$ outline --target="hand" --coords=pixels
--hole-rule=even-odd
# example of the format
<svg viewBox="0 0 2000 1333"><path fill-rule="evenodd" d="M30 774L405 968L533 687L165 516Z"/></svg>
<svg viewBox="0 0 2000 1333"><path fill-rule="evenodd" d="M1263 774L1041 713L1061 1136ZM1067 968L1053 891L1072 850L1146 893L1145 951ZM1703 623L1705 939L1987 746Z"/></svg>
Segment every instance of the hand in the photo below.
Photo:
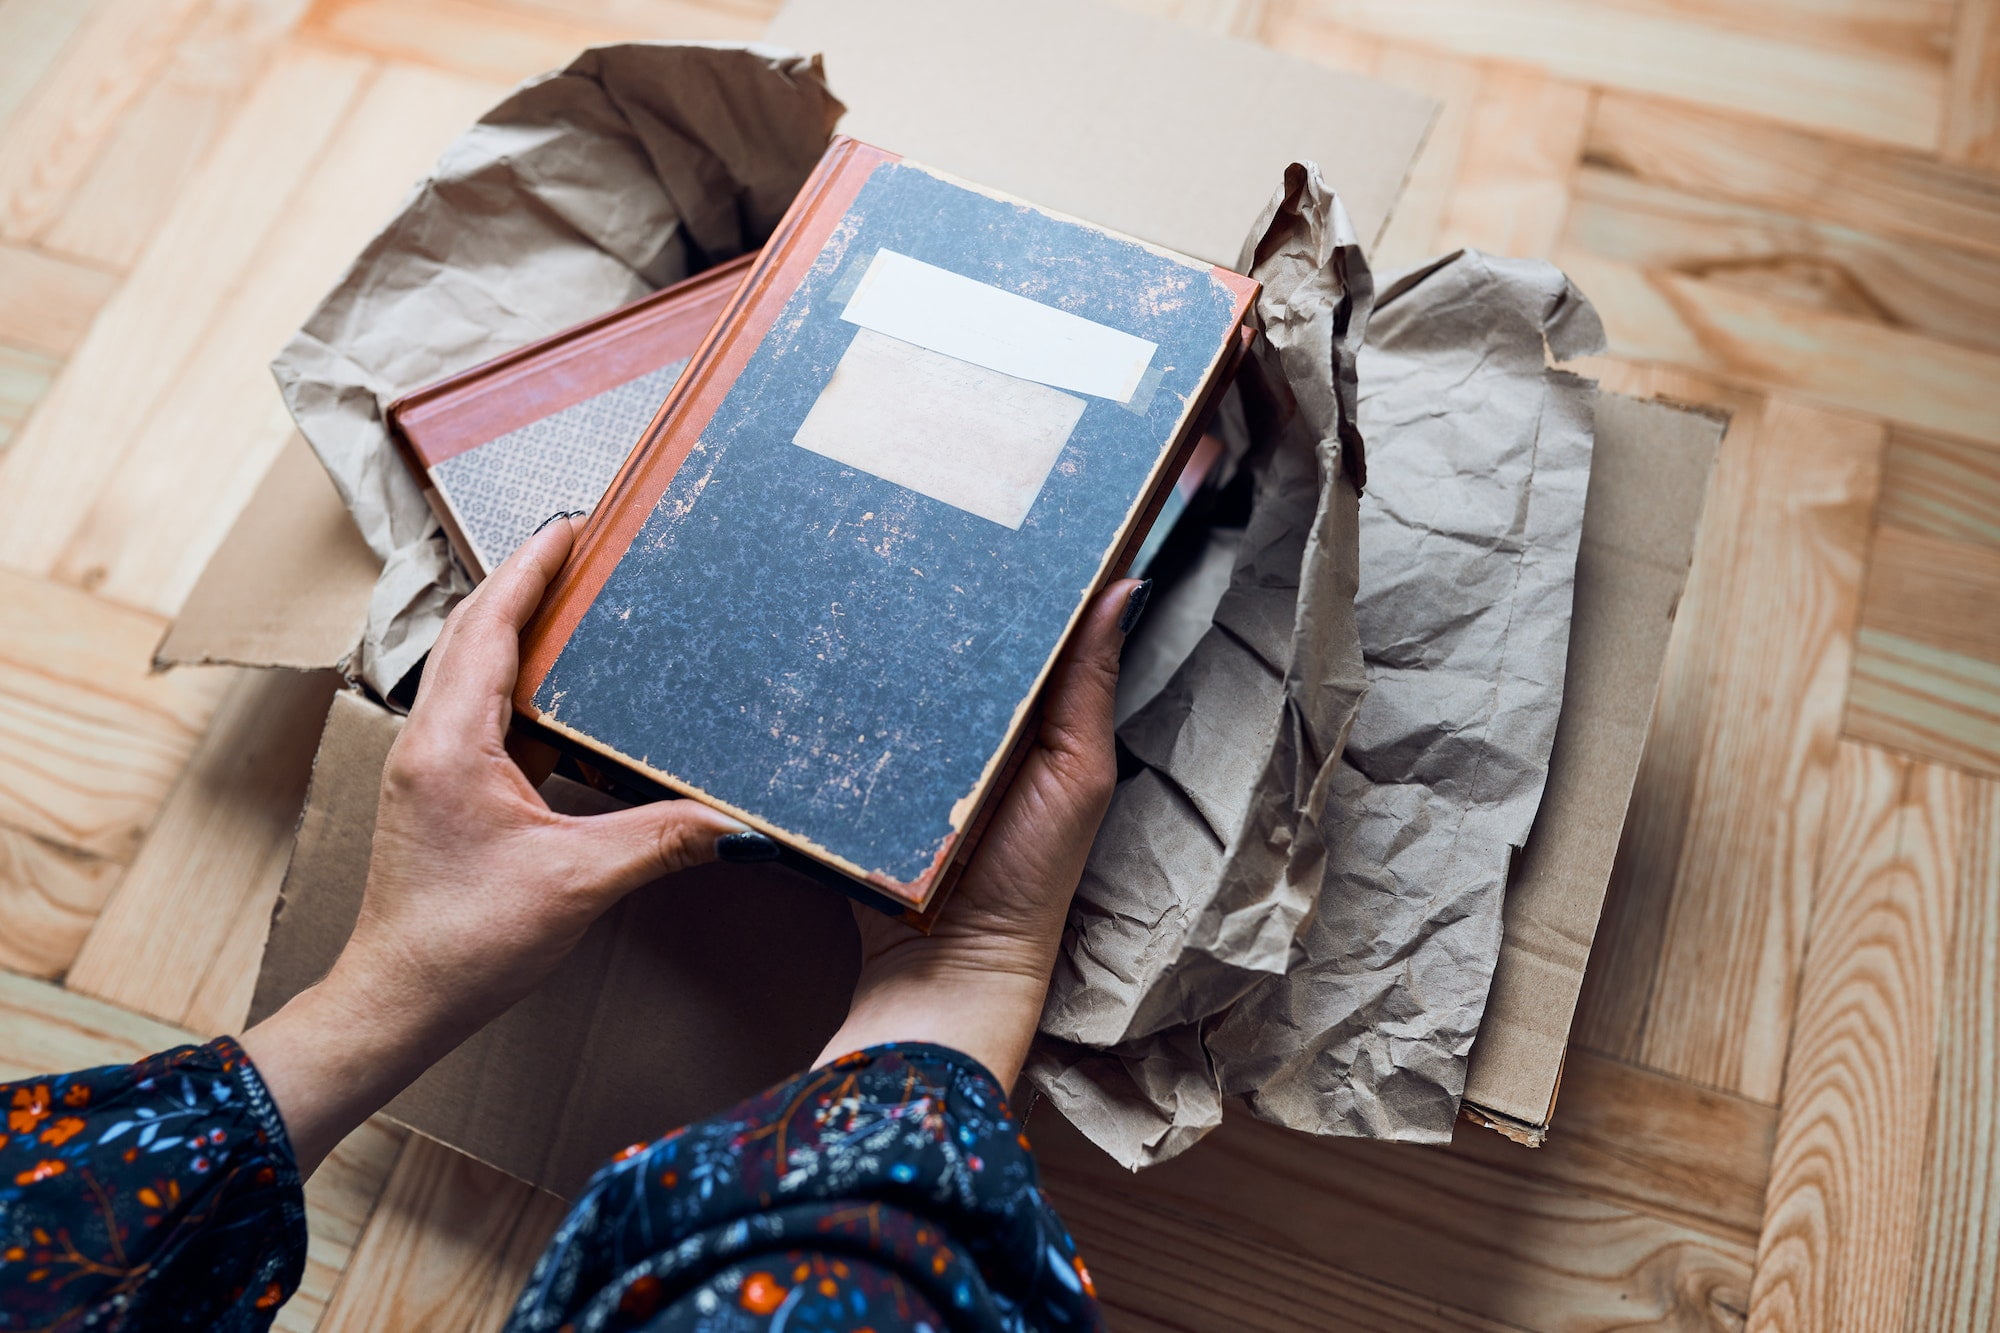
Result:
<svg viewBox="0 0 2000 1333"><path fill-rule="evenodd" d="M571 548L572 523L560 516L535 534L452 612L430 656L413 709L386 762L369 874L356 927L329 975L244 1036L243 1044L280 1107L303 1176L344 1136L450 1050L534 988L611 904L640 884L715 857L720 837L765 840L734 820L692 801L665 801L582 819L552 812L506 749L520 631Z"/></svg>
<svg viewBox="0 0 2000 1333"><path fill-rule="evenodd" d="M870 908L856 907L864 958L849 1016L817 1062L887 1041L927 1041L951 1047L979 1059L1006 1088L1016 1080L1035 1032L1073 893L1116 784L1113 717L1121 644L1145 603L1151 585L1123 579L1096 598L1051 680L1036 741L929 936Z"/></svg>

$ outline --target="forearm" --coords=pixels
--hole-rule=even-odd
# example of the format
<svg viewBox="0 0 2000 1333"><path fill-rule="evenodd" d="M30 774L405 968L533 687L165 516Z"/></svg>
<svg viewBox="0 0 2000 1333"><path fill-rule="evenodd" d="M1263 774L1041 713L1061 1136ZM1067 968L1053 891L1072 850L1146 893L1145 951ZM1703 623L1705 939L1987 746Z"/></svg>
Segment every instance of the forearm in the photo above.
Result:
<svg viewBox="0 0 2000 1333"><path fill-rule="evenodd" d="M297 995L276 1013L244 1034L240 1041L267 1086L285 1124L302 1177L307 1177L339 1142L463 1040L474 1027L447 1022L418 1003L370 1000L367 985L337 967L333 975Z"/></svg>

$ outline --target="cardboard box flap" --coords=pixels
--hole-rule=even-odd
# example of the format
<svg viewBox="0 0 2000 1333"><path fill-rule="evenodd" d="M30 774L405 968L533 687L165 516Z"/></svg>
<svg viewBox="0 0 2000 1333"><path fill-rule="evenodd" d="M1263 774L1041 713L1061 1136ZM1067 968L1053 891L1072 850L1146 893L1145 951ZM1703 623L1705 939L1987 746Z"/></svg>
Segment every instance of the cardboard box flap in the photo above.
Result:
<svg viewBox="0 0 2000 1333"><path fill-rule="evenodd" d="M1293 161L1316 160L1368 244L1378 239L1438 106L1421 94L1292 59L1260 46L1077 0L794 0L772 21L766 40L798 51L823 53L829 85L850 108L840 131L977 182L1226 267L1236 266L1244 240Z"/></svg>
<svg viewBox="0 0 2000 1333"><path fill-rule="evenodd" d="M1676 610L1687 576L1713 461L1726 423L1707 415L1603 392L1596 411L1596 443L1580 548L1563 707L1542 804L1509 883L1504 909L1504 939L1482 1024L1470 1057L1465 1101L1469 1109L1516 1128L1512 1136L1534 1141L1550 1121L1573 1016L1648 731Z"/></svg>
<svg viewBox="0 0 2000 1333"><path fill-rule="evenodd" d="M308 669L341 668L359 642L380 564L361 537L325 471L303 438L293 433L213 557L154 655L156 668L188 664L230 664Z"/></svg>
<svg viewBox="0 0 2000 1333"><path fill-rule="evenodd" d="M541 987L430 1070L386 1108L392 1118L538 1186L569 1195L616 1149L720 1110L806 1067L840 1023L852 989L860 952L848 900L777 867L710 866L640 888L604 917ZM326 724L296 845L274 915L249 1019L256 1023L327 972L353 929L366 879L383 766L402 720L354 692L337 695ZM557 778L543 789L553 805L572 814L611 808L606 797Z"/></svg>

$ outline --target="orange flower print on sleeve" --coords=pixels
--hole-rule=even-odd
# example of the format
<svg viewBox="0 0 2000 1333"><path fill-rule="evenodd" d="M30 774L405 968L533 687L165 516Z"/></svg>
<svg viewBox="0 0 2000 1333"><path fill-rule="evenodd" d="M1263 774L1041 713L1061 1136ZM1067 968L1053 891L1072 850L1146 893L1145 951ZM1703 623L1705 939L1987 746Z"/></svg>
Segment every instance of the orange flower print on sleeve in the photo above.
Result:
<svg viewBox="0 0 2000 1333"><path fill-rule="evenodd" d="M16 1174L14 1180L16 1185L24 1187L63 1174L68 1168L62 1160L44 1159L29 1169Z"/></svg>
<svg viewBox="0 0 2000 1333"><path fill-rule="evenodd" d="M60 1146L74 1137L86 1127L86 1123L83 1119L73 1116L63 1116L51 1122L38 1136L41 1142L54 1146Z"/></svg>
<svg viewBox="0 0 2000 1333"><path fill-rule="evenodd" d="M87 1085L80 1083L73 1083L66 1089L63 1099L63 1103L66 1107L77 1108L87 1105L90 1099L90 1090Z"/></svg>
<svg viewBox="0 0 2000 1333"><path fill-rule="evenodd" d="M48 1083L15 1088L7 1120L9 1129L19 1133L30 1133L50 1112L50 1091Z"/></svg>

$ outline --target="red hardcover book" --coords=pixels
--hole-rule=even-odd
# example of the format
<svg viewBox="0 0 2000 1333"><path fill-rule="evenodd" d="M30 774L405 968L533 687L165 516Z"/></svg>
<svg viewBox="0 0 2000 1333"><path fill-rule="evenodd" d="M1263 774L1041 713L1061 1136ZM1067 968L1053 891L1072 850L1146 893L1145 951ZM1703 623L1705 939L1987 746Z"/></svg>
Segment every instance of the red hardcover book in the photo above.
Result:
<svg viewBox="0 0 2000 1333"><path fill-rule="evenodd" d="M1235 365L1257 284L1238 275L978 187L849 139L836 139L608 490L525 634L515 709L528 727L651 792L696 797L771 835L794 863L897 910L924 914L951 884L1031 733L1039 691L1092 596L1127 567L1197 438L1206 407Z"/></svg>
<svg viewBox="0 0 2000 1333"><path fill-rule="evenodd" d="M553 511L592 509L755 258L746 255L404 396L387 409L391 432L464 565L477 580L496 566Z"/></svg>

